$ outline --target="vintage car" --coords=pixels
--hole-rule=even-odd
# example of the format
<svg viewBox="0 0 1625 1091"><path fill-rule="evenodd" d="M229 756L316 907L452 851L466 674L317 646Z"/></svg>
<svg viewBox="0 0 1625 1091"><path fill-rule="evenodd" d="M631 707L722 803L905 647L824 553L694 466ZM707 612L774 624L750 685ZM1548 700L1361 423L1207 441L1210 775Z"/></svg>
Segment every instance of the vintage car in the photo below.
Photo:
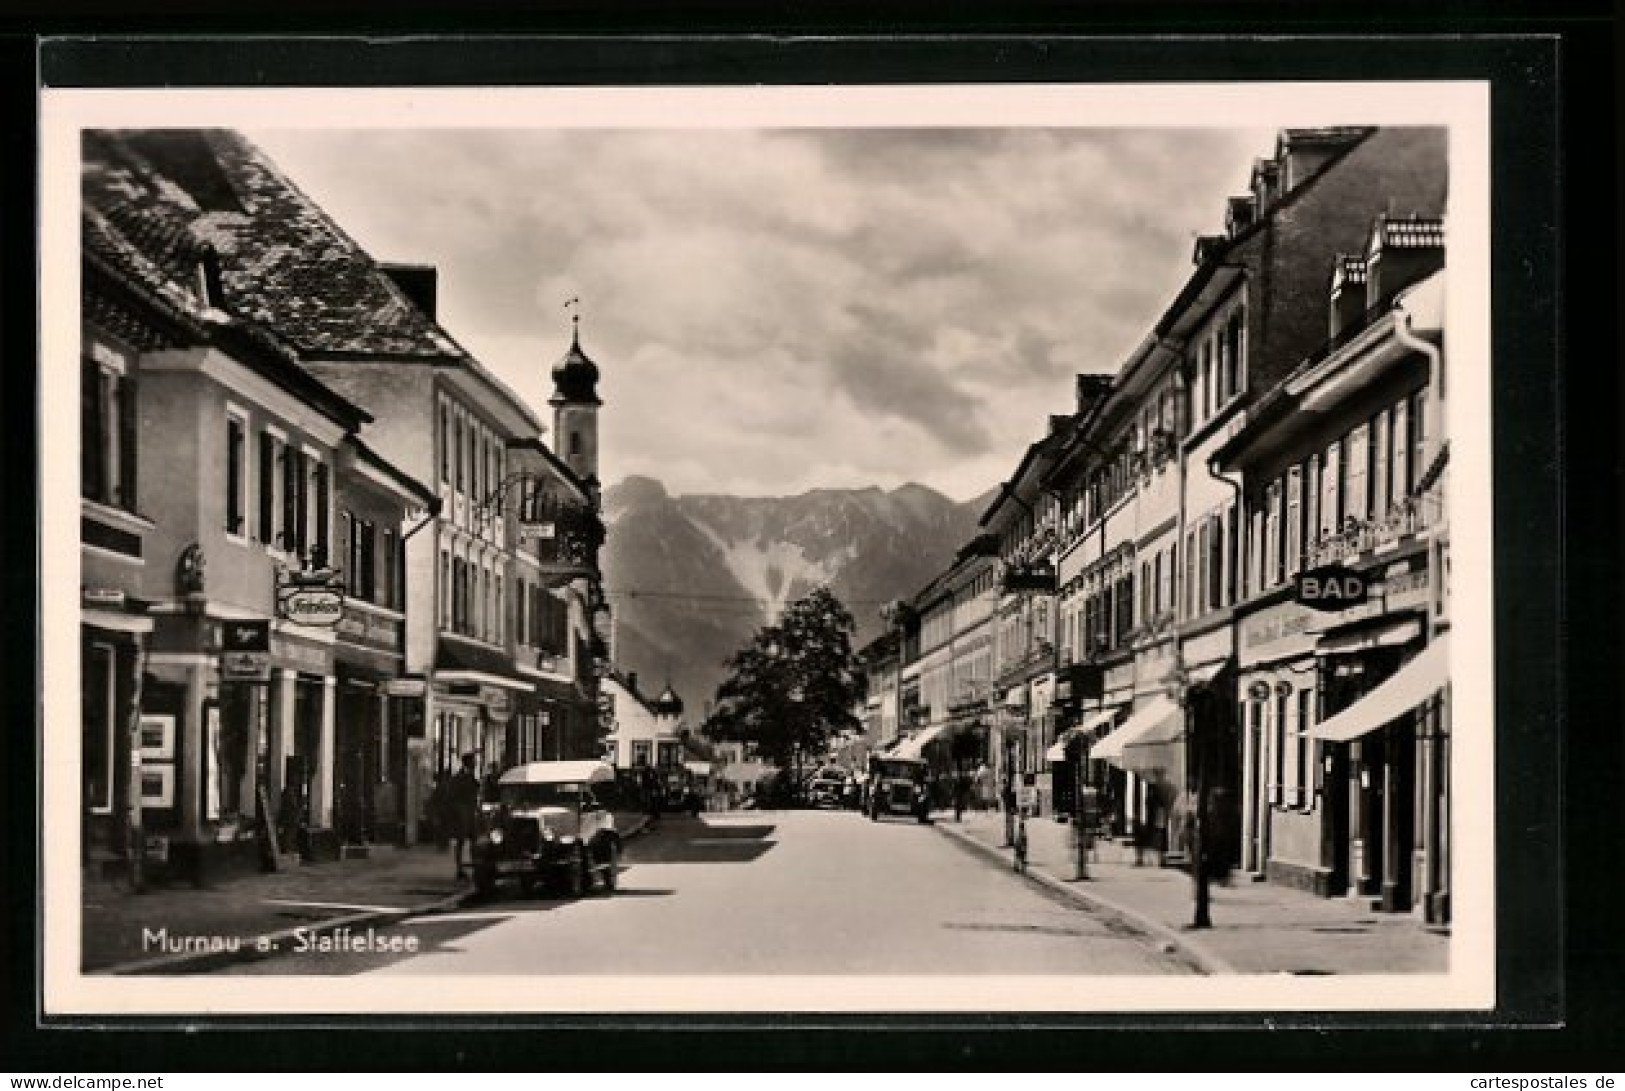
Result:
<svg viewBox="0 0 1625 1091"><path fill-rule="evenodd" d="M870 766L869 791L867 810L871 820L877 820L883 815L911 815L922 823L929 822L929 799L926 761L909 758L882 757L873 759Z"/></svg>
<svg viewBox="0 0 1625 1091"><path fill-rule="evenodd" d="M502 879L515 878L527 894L539 884L552 881L574 895L591 889L595 875L601 878L603 891L613 891L617 885L621 844L612 814L594 794L615 783L615 769L603 761L530 762L508 770L498 781L496 802L483 804L479 831L473 846L474 881L477 894L490 895Z"/></svg>
<svg viewBox="0 0 1625 1091"><path fill-rule="evenodd" d="M845 770L838 767L825 767L808 779L805 793L808 804L814 807L842 808L846 793L847 784L851 778Z"/></svg>

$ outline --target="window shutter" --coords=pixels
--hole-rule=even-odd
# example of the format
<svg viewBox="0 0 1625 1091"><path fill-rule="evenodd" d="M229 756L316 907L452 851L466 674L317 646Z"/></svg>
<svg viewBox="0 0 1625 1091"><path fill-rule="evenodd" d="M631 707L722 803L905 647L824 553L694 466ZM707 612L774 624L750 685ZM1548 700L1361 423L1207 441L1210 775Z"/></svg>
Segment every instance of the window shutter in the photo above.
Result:
<svg viewBox="0 0 1625 1091"><path fill-rule="evenodd" d="M227 456L226 531L231 534L242 533L244 514L241 510L244 436L241 422L235 418L227 416Z"/></svg>
<svg viewBox="0 0 1625 1091"><path fill-rule="evenodd" d="M136 385L127 375L114 380L114 387L118 396L119 492L120 505L126 510L135 511L137 504L137 416Z"/></svg>
<svg viewBox="0 0 1625 1091"><path fill-rule="evenodd" d="M263 544L274 545L274 494L275 440L267 432L259 435L259 537Z"/></svg>
<svg viewBox="0 0 1625 1091"><path fill-rule="evenodd" d="M104 499L105 491L102 470L102 415L100 411L100 393L101 369L93 360L86 358L81 362L81 496L98 501Z"/></svg>
<svg viewBox="0 0 1625 1091"><path fill-rule="evenodd" d="M323 553L324 562L328 560L329 554L329 472L326 464L318 462L315 467L315 494L316 516L315 546Z"/></svg>

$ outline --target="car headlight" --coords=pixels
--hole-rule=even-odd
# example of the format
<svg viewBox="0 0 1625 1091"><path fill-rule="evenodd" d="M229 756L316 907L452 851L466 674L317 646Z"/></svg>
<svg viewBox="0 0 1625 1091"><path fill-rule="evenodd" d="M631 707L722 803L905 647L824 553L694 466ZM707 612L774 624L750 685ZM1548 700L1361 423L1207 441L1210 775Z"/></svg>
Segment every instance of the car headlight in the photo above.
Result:
<svg viewBox="0 0 1625 1091"><path fill-rule="evenodd" d="M494 845L499 845L503 843L505 837L504 832L501 828L492 828L488 834L490 843Z"/></svg>
<svg viewBox="0 0 1625 1091"><path fill-rule="evenodd" d="M550 841L555 839L555 833L548 825L542 824L540 830L540 836L543 840Z"/></svg>

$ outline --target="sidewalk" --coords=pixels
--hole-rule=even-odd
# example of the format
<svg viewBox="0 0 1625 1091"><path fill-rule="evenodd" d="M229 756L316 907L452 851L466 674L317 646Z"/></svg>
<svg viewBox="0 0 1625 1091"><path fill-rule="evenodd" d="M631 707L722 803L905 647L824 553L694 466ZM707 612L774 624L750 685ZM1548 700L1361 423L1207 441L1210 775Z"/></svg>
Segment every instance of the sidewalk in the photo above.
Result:
<svg viewBox="0 0 1625 1091"><path fill-rule="evenodd" d="M289 938L296 927L315 934L346 927L380 926L410 916L456 908L473 894L470 881L455 879L450 849L426 845L403 848L374 846L368 858L308 864L287 862L282 871L242 876L203 887L180 885L137 894L108 885L86 885L81 916L84 973L204 973L226 963L255 958L254 942L260 937ZM617 813L616 825L628 839L642 832L645 816ZM192 940L193 950L173 949Z"/></svg>
<svg viewBox="0 0 1625 1091"><path fill-rule="evenodd" d="M1166 943L1177 943L1213 973L1282 973L1302 975L1447 972L1449 939L1407 914L1386 914L1371 910L1365 901L1323 898L1279 885L1256 881L1238 870L1227 885L1213 883L1210 888L1212 929L1190 930L1195 889L1190 875L1174 868L1134 867L1131 853L1105 852L1089 865L1089 879L1072 881L1070 827L1045 817L1028 821L1028 876L1060 894L1125 918ZM1010 867L1012 852L1003 846L1003 817L996 812L966 814L963 822L955 822L950 812L933 816L937 829Z"/></svg>

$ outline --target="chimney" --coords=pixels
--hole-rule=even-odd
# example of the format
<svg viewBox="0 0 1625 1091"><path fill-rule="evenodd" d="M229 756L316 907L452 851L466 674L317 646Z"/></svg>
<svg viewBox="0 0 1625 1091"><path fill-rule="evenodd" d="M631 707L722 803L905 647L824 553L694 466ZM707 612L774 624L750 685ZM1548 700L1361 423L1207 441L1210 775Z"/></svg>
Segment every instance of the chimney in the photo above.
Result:
<svg viewBox="0 0 1625 1091"><path fill-rule="evenodd" d="M1366 296L1368 308L1390 299L1398 292L1439 270L1444 264L1444 226L1442 218L1413 216L1402 218L1379 216L1373 228L1366 254Z"/></svg>
<svg viewBox="0 0 1625 1091"><path fill-rule="evenodd" d="M1254 195L1234 196L1228 199L1226 214L1226 235L1232 239L1252 225L1254 221L1257 205Z"/></svg>
<svg viewBox="0 0 1625 1091"><path fill-rule="evenodd" d="M437 290L437 269L431 265L396 263L381 263L380 268L415 307L431 320L436 320Z"/></svg>
<svg viewBox="0 0 1625 1091"><path fill-rule="evenodd" d="M1366 278L1366 264L1364 258L1358 255L1340 254L1334 258L1330 289L1330 315L1329 336L1335 339L1342 331L1353 327L1361 321L1367 307Z"/></svg>
<svg viewBox="0 0 1625 1091"><path fill-rule="evenodd" d="M1371 130L1359 127L1332 127L1282 129L1277 138L1275 161L1279 164L1280 172L1276 194L1282 196L1297 189L1323 170L1328 163L1345 148L1361 139Z"/></svg>
<svg viewBox="0 0 1625 1091"><path fill-rule="evenodd" d="M1110 375L1091 373L1083 373L1076 376L1076 400L1077 414L1082 417L1095 409L1110 394L1112 379Z"/></svg>

